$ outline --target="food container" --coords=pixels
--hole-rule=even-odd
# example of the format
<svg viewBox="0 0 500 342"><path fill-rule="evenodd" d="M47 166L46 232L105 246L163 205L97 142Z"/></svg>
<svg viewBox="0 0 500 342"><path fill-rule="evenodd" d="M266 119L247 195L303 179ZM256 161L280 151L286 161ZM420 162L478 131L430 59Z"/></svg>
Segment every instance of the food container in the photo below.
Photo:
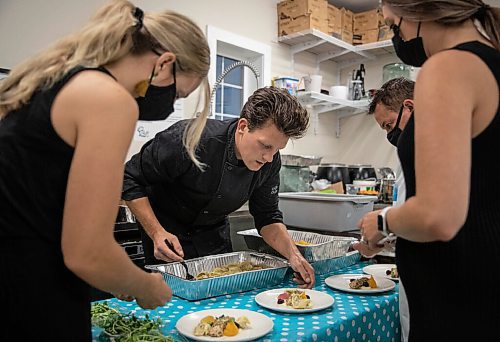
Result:
<svg viewBox="0 0 500 342"><path fill-rule="evenodd" d="M189 273L195 276L202 272L212 271L214 268L223 266L228 264L248 261L254 264L262 264L270 267L266 269L243 272L219 277L200 280L186 280L186 272L183 266L178 262L168 264L156 265L146 265L145 268L162 273L164 279L171 288L174 295L189 300L198 300L206 298L268 287L276 285L282 282L286 274L289 265L287 261L278 257L261 253L247 252L235 252L198 258L184 261L188 268Z"/></svg>
<svg viewBox="0 0 500 342"><path fill-rule="evenodd" d="M312 244L310 245L303 245L297 244L297 248L308 262L315 262L321 260L334 258L345 255L349 248L357 239L350 237L322 235L315 233L291 230L287 230L290 236L296 242L302 240ZM238 232L239 235L243 235L248 248L264 253L279 255L273 248L268 245L258 233L256 229L247 230Z"/></svg>
<svg viewBox="0 0 500 342"><path fill-rule="evenodd" d="M298 192L294 193L279 193L279 205L284 217L284 223L289 226L305 228L313 230L330 231L334 231L338 232L356 230L358 229L357 225L360 219L367 213L373 210L374 203L377 199L377 196L333 194L306 192Z"/></svg>
<svg viewBox="0 0 500 342"><path fill-rule="evenodd" d="M375 190L376 184L377 184L375 180L354 180L353 183L354 186L359 188L360 191L364 191Z"/></svg>
<svg viewBox="0 0 500 342"><path fill-rule="evenodd" d="M361 256L358 251L352 251L344 255L336 258L321 260L310 264L314 268L315 274L324 275L338 270L344 268L351 266L355 264L360 260Z"/></svg>

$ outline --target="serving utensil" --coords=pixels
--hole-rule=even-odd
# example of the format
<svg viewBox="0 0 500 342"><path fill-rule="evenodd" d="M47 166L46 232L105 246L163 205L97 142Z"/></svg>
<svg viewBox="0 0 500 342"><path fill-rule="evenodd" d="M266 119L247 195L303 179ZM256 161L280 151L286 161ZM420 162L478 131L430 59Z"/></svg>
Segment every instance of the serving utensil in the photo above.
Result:
<svg viewBox="0 0 500 342"><path fill-rule="evenodd" d="M194 280L195 278L194 276L189 273L188 268L184 260L183 260L179 262L184 268L186 272L186 279L189 280ZM164 241L168 248L172 250L172 252L179 256L180 256L174 248L172 244L171 244L169 240L165 239Z"/></svg>

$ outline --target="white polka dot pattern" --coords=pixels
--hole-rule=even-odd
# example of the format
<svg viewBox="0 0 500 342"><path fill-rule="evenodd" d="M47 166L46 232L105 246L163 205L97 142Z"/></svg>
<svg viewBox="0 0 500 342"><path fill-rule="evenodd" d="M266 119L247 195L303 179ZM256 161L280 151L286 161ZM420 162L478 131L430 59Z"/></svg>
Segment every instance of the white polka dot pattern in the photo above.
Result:
<svg viewBox="0 0 500 342"><path fill-rule="evenodd" d="M122 312L133 312L140 317L148 313L151 318L160 318L164 324L162 331L173 336L175 340L182 340L174 328L177 320L186 314L206 309L225 308L236 308L247 309L260 312L274 320L274 330L258 341L281 341L285 342L314 341L400 341L400 329L398 303L398 284L395 290L381 295L354 295L332 289L325 285L324 279L333 274L354 273L362 273L362 269L368 263L359 263L325 275L317 275L315 290L325 292L334 297L335 301L333 307L310 314L301 314L277 313L264 309L257 304L254 299L257 294L264 290L256 290L238 294L226 295L201 301L191 302L176 297L164 307L153 310L143 310L134 303L123 302L116 299L108 300L110 306L117 308ZM93 341L98 342L99 328L93 327ZM294 287L294 283L289 278L281 287Z"/></svg>

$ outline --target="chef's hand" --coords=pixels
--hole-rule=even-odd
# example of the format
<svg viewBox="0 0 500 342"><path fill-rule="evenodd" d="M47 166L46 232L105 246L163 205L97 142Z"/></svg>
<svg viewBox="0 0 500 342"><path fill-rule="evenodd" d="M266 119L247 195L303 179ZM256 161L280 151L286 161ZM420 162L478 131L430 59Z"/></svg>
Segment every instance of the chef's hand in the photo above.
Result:
<svg viewBox="0 0 500 342"><path fill-rule="evenodd" d="M178 239L175 235L171 234L164 230L158 232L153 236L154 250L154 255L156 259L163 260L167 262L182 261L184 256L183 250L180 243ZM173 251L165 242L166 239L174 249Z"/></svg>
<svg viewBox="0 0 500 342"><path fill-rule="evenodd" d="M385 237L378 229L378 214L380 213L380 209L379 211L372 211L367 214L359 221L358 226L360 229L362 236L362 240L367 244L369 248L373 250L380 249L380 247L384 247L377 244Z"/></svg>
<svg viewBox="0 0 500 342"><path fill-rule="evenodd" d="M165 282L161 274L159 273L152 273L147 275L150 277L148 281L141 297L136 297L137 304L144 309L154 309L159 306L163 306L172 299L172 292L169 286Z"/></svg>
<svg viewBox="0 0 500 342"><path fill-rule="evenodd" d="M290 265L294 272L294 277L293 279L295 283L297 283L299 288L304 288L311 289L315 284L315 277L314 270L310 264L306 261L300 252L297 251L297 253L294 253L288 260Z"/></svg>
<svg viewBox="0 0 500 342"><path fill-rule="evenodd" d="M384 249L383 247L371 248L370 248L366 242L363 241L358 243L353 244L353 249L354 249L360 252L360 254L367 258L371 258Z"/></svg>
<svg viewBox="0 0 500 342"><path fill-rule="evenodd" d="M135 298L135 297L127 295L118 294L114 293L111 293L118 299L124 301L130 302L134 300Z"/></svg>

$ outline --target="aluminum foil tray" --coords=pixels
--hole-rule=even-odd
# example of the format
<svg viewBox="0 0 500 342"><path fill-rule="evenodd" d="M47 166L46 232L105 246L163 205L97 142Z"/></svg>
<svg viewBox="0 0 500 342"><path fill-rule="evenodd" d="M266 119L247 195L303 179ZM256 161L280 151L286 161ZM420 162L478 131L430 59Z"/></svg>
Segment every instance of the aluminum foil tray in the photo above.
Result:
<svg viewBox="0 0 500 342"><path fill-rule="evenodd" d="M179 262L159 265L146 265L145 268L162 273L164 279L172 289L174 295L189 300L198 300L223 295L268 287L276 285L283 281L289 265L287 261L278 257L261 253L247 252L236 252L210 256L187 260L185 262L188 268L189 273L195 276L201 272L212 271L214 268L233 263L248 261L254 264L262 264L270 267L266 269L243 272L219 277L200 280L186 280L186 272L183 266Z"/></svg>
<svg viewBox="0 0 500 342"><path fill-rule="evenodd" d="M297 247L304 257L309 262L315 262L321 260L330 259L342 256L346 254L353 242L358 241L357 239L350 237L324 235L315 233L291 230L288 230L289 234L294 241L303 240L313 244L311 245L297 245ZM256 229L251 229L236 233L243 236L248 247L259 252L275 255L279 255L276 251L269 246L258 233Z"/></svg>
<svg viewBox="0 0 500 342"><path fill-rule="evenodd" d="M311 263L312 267L314 268L315 274L324 275L355 264L360 260L361 256L358 251L350 252L343 256L331 259L322 260L315 262Z"/></svg>

